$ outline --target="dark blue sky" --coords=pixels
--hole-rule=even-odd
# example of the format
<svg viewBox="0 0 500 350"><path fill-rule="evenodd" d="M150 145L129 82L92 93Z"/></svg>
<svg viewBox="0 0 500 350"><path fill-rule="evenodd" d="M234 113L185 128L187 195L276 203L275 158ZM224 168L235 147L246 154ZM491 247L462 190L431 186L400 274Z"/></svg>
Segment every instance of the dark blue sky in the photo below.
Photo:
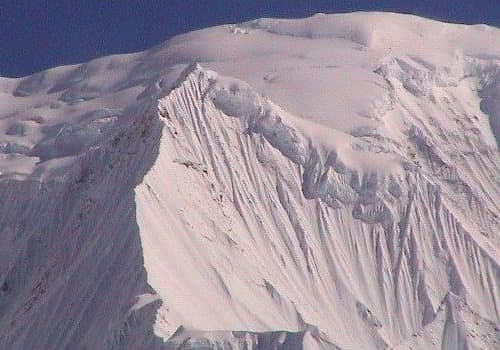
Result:
<svg viewBox="0 0 500 350"><path fill-rule="evenodd" d="M83 62L93 58L109 54L131 52L146 49L165 40L174 35L196 29L219 24L240 22L260 17L303 17L319 12L329 13L374 10L402 12L453 22L468 23L485 23L500 27L500 0L421 0L417 1L401 0L329 0L245 0L241 1L235 0L144 0L140 1L122 0L87 0L83 1L57 0L0 0L0 76L15 77L22 76L57 65Z"/></svg>

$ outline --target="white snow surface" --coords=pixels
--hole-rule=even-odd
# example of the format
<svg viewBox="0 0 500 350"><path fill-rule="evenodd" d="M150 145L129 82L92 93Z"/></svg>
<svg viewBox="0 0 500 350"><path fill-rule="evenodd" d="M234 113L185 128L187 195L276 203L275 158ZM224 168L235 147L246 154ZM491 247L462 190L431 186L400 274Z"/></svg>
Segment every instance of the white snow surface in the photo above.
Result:
<svg viewBox="0 0 500 350"><path fill-rule="evenodd" d="M499 349L500 340L500 30L486 25L465 26L392 13L356 13L337 15L319 15L299 20L267 19L211 28L180 35L144 52L104 57L83 64L53 68L19 80L0 77L0 348L143 349L209 348L240 349Z"/></svg>

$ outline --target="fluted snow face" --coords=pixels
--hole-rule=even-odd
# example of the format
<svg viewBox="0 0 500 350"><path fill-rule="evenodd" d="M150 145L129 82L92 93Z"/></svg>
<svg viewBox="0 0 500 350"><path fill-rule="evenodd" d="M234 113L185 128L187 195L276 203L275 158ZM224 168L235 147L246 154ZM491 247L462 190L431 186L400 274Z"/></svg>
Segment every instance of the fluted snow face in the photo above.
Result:
<svg viewBox="0 0 500 350"><path fill-rule="evenodd" d="M494 346L497 335L493 325L498 321L498 225L495 203L485 200L474 186L488 178L471 180L461 177L460 165L447 158L449 144L437 149L443 129L422 130L408 111L400 112L406 126L406 149L396 148L384 152L374 151L377 140L351 138L331 132L332 140L321 140L312 124L304 124L252 90L244 83L222 77L213 72L196 68L159 104L161 120L165 123L158 160L137 190L138 217L150 281L165 302L157 317L157 331L169 335L182 324L205 330L245 329L254 331L319 329L324 339L341 348L401 346L430 329L423 340L418 338L420 346L432 348L454 341L475 344L471 335L475 328L484 328L491 340L480 340ZM456 299L464 302L463 310L489 326L461 325L460 331L450 330L451 315L456 313ZM490 147L492 169L498 169L498 153ZM470 162L483 162L482 155L471 157ZM389 139L379 143L399 142ZM491 189L499 189L493 181ZM450 119L457 116L448 111Z"/></svg>
<svg viewBox="0 0 500 350"><path fill-rule="evenodd" d="M492 27L451 25L409 16L379 13L317 16L300 20L264 19L185 34L143 53L106 57L80 65L56 68L21 80L0 79L0 189L4 194L0 214L0 344L10 348L177 348L334 349L367 348L423 349L494 348L499 346L500 293L500 167L498 121L499 52L500 32Z"/></svg>

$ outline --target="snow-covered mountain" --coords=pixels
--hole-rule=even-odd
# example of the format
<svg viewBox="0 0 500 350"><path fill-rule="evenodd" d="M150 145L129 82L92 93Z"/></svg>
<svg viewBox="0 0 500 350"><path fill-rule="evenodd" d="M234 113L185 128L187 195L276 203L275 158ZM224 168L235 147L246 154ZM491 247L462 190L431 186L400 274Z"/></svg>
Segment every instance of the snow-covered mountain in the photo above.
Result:
<svg viewBox="0 0 500 350"><path fill-rule="evenodd" d="M317 15L301 20L261 19L237 25L220 26L178 36L146 52L109 56L78 65L58 67L21 79L0 79L0 349L386 349L500 349L500 30L483 25L468 26L442 23L412 16L386 13L355 13L339 15Z"/></svg>

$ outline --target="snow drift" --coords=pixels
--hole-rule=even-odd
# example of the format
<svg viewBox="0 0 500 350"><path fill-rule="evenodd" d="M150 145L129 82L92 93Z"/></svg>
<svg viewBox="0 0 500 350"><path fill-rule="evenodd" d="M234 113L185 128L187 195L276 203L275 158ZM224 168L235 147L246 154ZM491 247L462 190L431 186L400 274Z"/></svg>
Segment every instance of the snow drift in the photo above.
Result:
<svg viewBox="0 0 500 350"><path fill-rule="evenodd" d="M220 26L179 36L143 53L105 57L80 65L55 68L23 79L0 79L0 189L3 199L0 212L0 344L6 348L78 348L379 349L494 349L500 346L500 176L499 135L500 30L491 27L446 24L411 16L382 13L357 13L341 15L319 15L299 20L262 19L237 25Z"/></svg>

